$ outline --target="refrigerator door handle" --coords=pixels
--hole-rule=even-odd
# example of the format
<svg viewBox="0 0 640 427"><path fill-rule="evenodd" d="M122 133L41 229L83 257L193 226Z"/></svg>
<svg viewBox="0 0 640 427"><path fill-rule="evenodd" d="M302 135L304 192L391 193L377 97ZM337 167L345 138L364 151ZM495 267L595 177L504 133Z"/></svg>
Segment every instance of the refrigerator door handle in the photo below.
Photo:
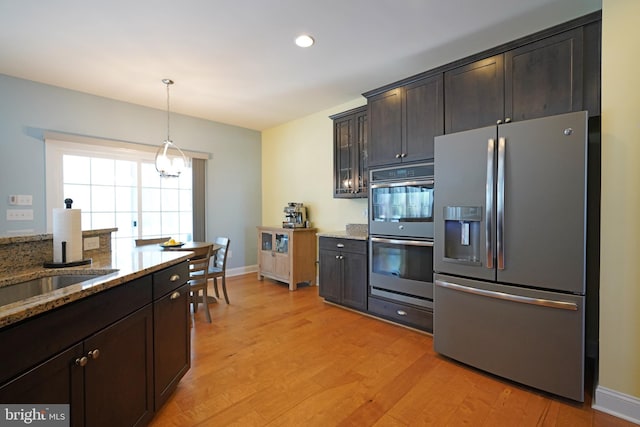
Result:
<svg viewBox="0 0 640 427"><path fill-rule="evenodd" d="M434 285L444 288L476 295L513 302L547 307L552 308L574 311L578 310L577 304L570 302L544 299L528 297L493 291L465 286L440 280L436 280Z"/></svg>
<svg viewBox="0 0 640 427"><path fill-rule="evenodd" d="M500 137L498 141L498 154L497 177L497 229L496 231L497 265L498 270L504 270L505 259L504 258L504 210L505 188L505 159L506 141L504 137Z"/></svg>
<svg viewBox="0 0 640 427"><path fill-rule="evenodd" d="M487 163L486 186L486 199L485 203L486 215L485 219L486 255L486 265L488 269L493 269L493 234L492 230L493 216L494 190L494 164L495 142L494 138L489 138L487 146Z"/></svg>

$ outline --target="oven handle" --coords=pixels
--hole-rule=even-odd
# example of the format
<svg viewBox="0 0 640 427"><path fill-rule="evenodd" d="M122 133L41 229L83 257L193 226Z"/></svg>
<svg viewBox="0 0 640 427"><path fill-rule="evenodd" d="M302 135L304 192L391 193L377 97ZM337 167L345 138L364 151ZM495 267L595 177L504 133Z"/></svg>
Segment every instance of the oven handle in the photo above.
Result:
<svg viewBox="0 0 640 427"><path fill-rule="evenodd" d="M433 247L434 245L433 240L426 241L410 240L389 239L376 237L370 237L370 241L377 242L385 243L401 245L422 246L426 246Z"/></svg>
<svg viewBox="0 0 640 427"><path fill-rule="evenodd" d="M389 183L371 184L369 188L385 188L405 186L418 185L422 184L429 185L433 185L435 181L432 179L428 179L430 180L413 181L393 182Z"/></svg>

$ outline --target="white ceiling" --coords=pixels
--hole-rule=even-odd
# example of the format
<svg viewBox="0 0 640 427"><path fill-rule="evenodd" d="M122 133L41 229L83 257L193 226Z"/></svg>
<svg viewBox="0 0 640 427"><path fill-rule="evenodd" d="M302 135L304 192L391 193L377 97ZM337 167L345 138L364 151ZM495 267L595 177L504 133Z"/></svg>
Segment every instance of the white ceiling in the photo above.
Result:
<svg viewBox="0 0 640 427"><path fill-rule="evenodd" d="M358 98L362 93L601 8L601 0L181 0L0 0L0 73L159 109L166 109L166 88L160 79L171 78L176 82L171 88L171 111L257 130L263 130ZM292 42L299 33L309 33L317 40L313 48L301 49Z"/></svg>

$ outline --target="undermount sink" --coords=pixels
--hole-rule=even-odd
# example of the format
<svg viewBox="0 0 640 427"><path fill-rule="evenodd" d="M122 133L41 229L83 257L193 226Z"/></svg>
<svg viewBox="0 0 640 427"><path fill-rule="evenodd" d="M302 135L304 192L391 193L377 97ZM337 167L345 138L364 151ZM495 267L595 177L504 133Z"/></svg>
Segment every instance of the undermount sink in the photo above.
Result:
<svg viewBox="0 0 640 427"><path fill-rule="evenodd" d="M108 272L95 274L65 274L39 278L6 286L0 287L0 306L2 306L35 296L40 295L75 284L97 278Z"/></svg>

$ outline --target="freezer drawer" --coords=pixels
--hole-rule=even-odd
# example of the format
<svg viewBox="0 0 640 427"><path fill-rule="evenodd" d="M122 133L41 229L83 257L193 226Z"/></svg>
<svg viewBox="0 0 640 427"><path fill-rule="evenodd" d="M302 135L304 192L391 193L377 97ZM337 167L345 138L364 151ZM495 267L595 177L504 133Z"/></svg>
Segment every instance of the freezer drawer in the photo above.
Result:
<svg viewBox="0 0 640 427"><path fill-rule="evenodd" d="M434 351L480 369L529 386L578 401L584 401L584 297L528 289L437 274L435 278L434 297Z"/></svg>

